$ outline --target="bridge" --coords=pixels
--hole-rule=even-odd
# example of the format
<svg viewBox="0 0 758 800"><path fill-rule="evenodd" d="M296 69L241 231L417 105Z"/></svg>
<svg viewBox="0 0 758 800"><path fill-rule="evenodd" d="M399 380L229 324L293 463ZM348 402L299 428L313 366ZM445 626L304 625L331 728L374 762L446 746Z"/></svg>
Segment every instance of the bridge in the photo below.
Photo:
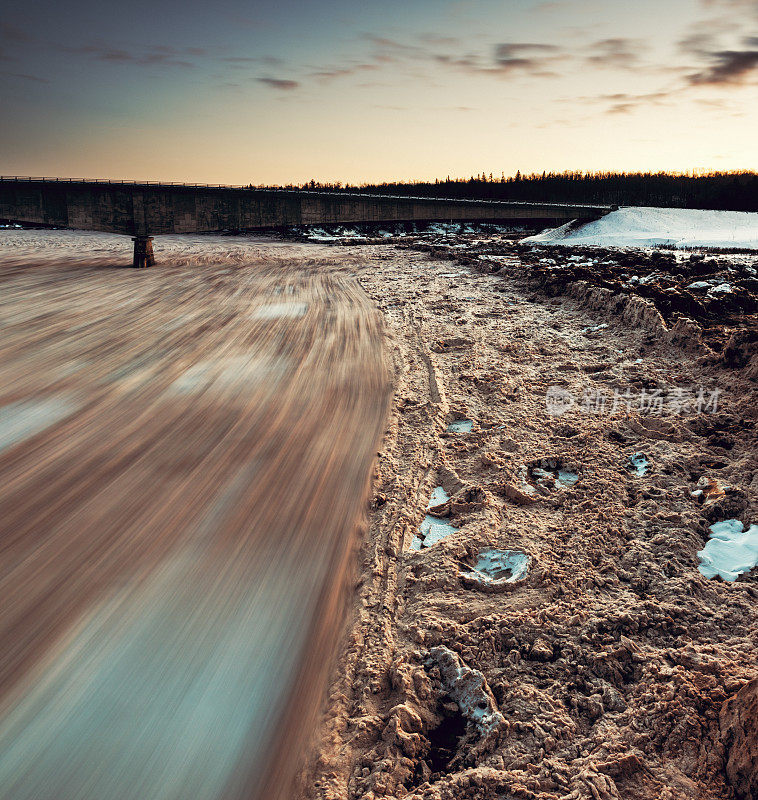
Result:
<svg viewBox="0 0 758 800"><path fill-rule="evenodd" d="M389 196L354 192L331 192L290 189L264 189L241 186L11 176L0 178L0 218L12 222L126 234L134 238L134 267L147 267L155 263L152 242L155 235L208 232L227 230L250 230L326 224L394 223L409 222L421 223L459 221L540 225L555 225L574 220L586 221L597 218L613 210L612 206Z"/></svg>

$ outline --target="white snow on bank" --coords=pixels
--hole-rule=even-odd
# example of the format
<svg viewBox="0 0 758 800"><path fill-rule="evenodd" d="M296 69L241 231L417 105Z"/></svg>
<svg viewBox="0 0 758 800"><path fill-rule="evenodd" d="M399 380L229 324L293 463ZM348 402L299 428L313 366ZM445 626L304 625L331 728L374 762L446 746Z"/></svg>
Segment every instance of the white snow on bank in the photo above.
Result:
<svg viewBox="0 0 758 800"><path fill-rule="evenodd" d="M419 550L425 547L430 547L437 543L450 534L459 530L448 523L441 520L432 514L426 514L419 528L419 534L414 536L411 545L411 550ZM451 497L442 486L437 486L432 491L430 499L426 509L427 511L448 501Z"/></svg>
<svg viewBox="0 0 758 800"><path fill-rule="evenodd" d="M529 556L521 551L509 550L501 550L488 548L480 551L475 564L464 571L463 576L473 583L478 584L500 585L519 581L526 576L529 564Z"/></svg>
<svg viewBox="0 0 758 800"><path fill-rule="evenodd" d="M753 524L743 532L743 525L739 520L731 519L710 525L711 535L703 550L696 553L701 562L699 570L707 579L719 575L726 581L735 581L739 575L748 572L758 564L758 525Z"/></svg>
<svg viewBox="0 0 758 800"><path fill-rule="evenodd" d="M624 207L599 219L571 230L565 225L522 240L524 243L613 247L649 247L664 246L682 249L713 247L720 248L758 249L758 213L744 212L642 207Z"/></svg>
<svg viewBox="0 0 758 800"><path fill-rule="evenodd" d="M455 420L448 425L447 430L448 432L457 433L467 433L472 431L473 425L473 421L468 419L458 419L460 420Z"/></svg>

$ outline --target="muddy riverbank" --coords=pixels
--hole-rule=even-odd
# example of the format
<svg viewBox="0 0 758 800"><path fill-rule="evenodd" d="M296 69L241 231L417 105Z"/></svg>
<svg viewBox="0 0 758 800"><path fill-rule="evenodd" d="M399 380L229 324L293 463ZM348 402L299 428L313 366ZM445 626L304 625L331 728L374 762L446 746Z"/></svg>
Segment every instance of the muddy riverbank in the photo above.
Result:
<svg viewBox="0 0 758 800"><path fill-rule="evenodd" d="M732 798L734 789L726 773L733 742L718 724L723 704L756 675L758 572L755 568L729 583L700 574L698 557L715 521L736 518L746 523L758 520L758 395L751 375L753 352L730 367L714 336L691 347L668 334L671 317L641 293L637 313L620 314L600 295L590 303L592 286L571 257L501 242L463 247L415 242L411 248L362 247L358 279L385 315L388 347L393 354L397 392L374 479L374 493L353 618L326 708L320 743L302 780L303 795L328 800L391 798L530 798L542 800ZM492 549L522 554L529 562L525 575L497 586L469 579L482 556ZM431 547L413 548L437 486L451 499L432 509L451 530ZM562 264L559 275L587 281L583 291L570 292L542 277L545 257ZM696 260L703 272L682 280L717 277L711 265ZM661 266L643 260L631 274L648 275ZM451 422L468 419L470 432L449 432ZM548 408L550 390L571 401ZM578 476L567 485L558 479L560 470Z"/></svg>

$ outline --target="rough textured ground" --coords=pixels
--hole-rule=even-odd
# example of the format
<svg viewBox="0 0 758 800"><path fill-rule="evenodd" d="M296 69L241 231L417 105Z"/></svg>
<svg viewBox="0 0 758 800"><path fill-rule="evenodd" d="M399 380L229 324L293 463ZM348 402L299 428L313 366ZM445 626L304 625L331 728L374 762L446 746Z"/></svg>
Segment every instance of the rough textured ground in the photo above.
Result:
<svg viewBox="0 0 758 800"><path fill-rule="evenodd" d="M538 287L512 246L490 263L452 247L436 255L385 247L364 248L360 283L385 313L397 384L389 427L376 472L369 539L364 549L356 608L327 704L320 743L302 779L303 795L328 800L391 798L491 798L668 800L733 797L726 764L756 751L742 739L742 756L718 723L723 704L756 674L758 576L755 570L732 585L700 576L697 557L713 521L734 517L753 522L758 515L758 394L751 378L716 359L675 346L654 305L632 301L620 310L585 286L574 294L551 297ZM461 579L462 567L487 546L522 550L532 558L528 577L503 592L483 592ZM409 547L437 484L451 494L447 520L460 529L432 548L414 552ZM523 484L524 469L552 458L581 476L572 488L543 488L534 496ZM560 417L546 413L547 387L558 385L573 393L578 404ZM698 387L720 390L717 411L679 402ZM634 452L646 453L650 473L637 477L626 465ZM446 433L448 422L465 416L475 421L471 434ZM645 413L635 407L643 391L662 400ZM450 683L454 656L469 696L461 702L461 682ZM484 726L472 724L471 697L489 722ZM690 494L700 485L708 487L699 500Z"/></svg>

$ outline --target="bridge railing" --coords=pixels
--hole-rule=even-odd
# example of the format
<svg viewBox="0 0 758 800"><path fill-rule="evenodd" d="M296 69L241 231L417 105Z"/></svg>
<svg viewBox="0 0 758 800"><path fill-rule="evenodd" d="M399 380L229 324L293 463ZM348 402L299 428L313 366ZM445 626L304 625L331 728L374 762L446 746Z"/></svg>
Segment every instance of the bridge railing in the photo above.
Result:
<svg viewBox="0 0 758 800"><path fill-rule="evenodd" d="M32 176L0 176L0 182L45 182L126 186L177 187L192 189L219 189L240 190L254 192L285 192L312 195L424 202L441 202L470 205L475 204L486 206L499 205L523 207L568 208L577 208L608 212L617 208L611 205L600 204L541 202L506 200L494 200L376 194L357 191L323 191L290 187L255 187L251 185L240 185L134 180L116 179L68 178Z"/></svg>
<svg viewBox="0 0 758 800"><path fill-rule="evenodd" d="M238 185L195 183L139 180L115 179L69 178L33 176L0 176L0 182L46 182L100 184L139 186L143 185L162 186L179 186L191 188L214 188L247 189L254 188L248 185Z"/></svg>

